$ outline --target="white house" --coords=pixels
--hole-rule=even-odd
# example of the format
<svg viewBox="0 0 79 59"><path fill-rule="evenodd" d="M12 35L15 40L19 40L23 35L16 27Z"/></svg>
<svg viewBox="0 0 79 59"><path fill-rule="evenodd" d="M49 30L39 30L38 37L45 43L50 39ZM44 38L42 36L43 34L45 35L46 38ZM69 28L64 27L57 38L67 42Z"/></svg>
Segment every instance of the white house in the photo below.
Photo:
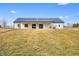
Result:
<svg viewBox="0 0 79 59"><path fill-rule="evenodd" d="M50 29L48 28L53 29L62 29L64 25L64 23L61 19L57 18L17 18L14 22L14 27L17 29Z"/></svg>

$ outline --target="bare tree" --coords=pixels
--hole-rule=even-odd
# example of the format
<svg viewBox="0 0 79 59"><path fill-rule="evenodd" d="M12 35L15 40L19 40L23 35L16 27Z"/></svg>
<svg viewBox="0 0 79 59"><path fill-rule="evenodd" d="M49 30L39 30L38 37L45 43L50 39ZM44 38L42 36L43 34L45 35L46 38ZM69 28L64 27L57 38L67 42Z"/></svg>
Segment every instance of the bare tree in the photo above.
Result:
<svg viewBox="0 0 79 59"><path fill-rule="evenodd" d="M6 29L7 21L3 19L2 21L2 25L4 29L5 27Z"/></svg>
<svg viewBox="0 0 79 59"><path fill-rule="evenodd" d="M73 24L67 23L67 27L69 28L73 27Z"/></svg>

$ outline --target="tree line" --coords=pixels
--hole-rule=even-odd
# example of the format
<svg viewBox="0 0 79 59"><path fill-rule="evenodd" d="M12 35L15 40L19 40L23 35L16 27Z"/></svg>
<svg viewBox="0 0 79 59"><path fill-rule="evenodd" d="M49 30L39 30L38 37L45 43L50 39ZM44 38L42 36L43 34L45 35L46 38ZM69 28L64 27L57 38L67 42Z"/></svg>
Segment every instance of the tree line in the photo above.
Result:
<svg viewBox="0 0 79 59"><path fill-rule="evenodd" d="M79 27L79 23L75 23L74 25L73 23L73 27Z"/></svg>

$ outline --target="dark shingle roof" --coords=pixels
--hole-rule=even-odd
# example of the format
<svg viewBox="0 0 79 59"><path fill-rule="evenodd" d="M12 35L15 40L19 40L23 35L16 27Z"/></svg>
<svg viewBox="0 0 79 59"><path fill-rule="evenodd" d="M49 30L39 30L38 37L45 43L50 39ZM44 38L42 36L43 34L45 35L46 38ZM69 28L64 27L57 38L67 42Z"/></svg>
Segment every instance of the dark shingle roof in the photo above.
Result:
<svg viewBox="0 0 79 59"><path fill-rule="evenodd" d="M13 22L15 23L28 22L46 22L59 23L63 23L65 22L58 18L18 18Z"/></svg>

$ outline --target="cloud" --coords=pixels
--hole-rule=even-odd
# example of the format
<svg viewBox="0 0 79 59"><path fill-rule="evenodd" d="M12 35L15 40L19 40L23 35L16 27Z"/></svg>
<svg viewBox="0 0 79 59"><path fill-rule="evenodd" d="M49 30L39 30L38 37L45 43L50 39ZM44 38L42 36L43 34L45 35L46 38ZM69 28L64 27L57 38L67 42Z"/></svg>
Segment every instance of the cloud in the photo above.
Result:
<svg viewBox="0 0 79 59"><path fill-rule="evenodd" d="M58 3L58 5L66 5L70 3L68 3Z"/></svg>
<svg viewBox="0 0 79 59"><path fill-rule="evenodd" d="M17 11L11 10L10 13L15 14L16 12Z"/></svg>
<svg viewBox="0 0 79 59"><path fill-rule="evenodd" d="M62 19L65 17L61 16L58 18Z"/></svg>
<svg viewBox="0 0 79 59"><path fill-rule="evenodd" d="M64 16L64 18L69 18L69 16Z"/></svg>
<svg viewBox="0 0 79 59"><path fill-rule="evenodd" d="M62 19L66 19L70 17L68 16L60 16L59 18Z"/></svg>
<svg viewBox="0 0 79 59"><path fill-rule="evenodd" d="M76 14L79 15L79 12Z"/></svg>

